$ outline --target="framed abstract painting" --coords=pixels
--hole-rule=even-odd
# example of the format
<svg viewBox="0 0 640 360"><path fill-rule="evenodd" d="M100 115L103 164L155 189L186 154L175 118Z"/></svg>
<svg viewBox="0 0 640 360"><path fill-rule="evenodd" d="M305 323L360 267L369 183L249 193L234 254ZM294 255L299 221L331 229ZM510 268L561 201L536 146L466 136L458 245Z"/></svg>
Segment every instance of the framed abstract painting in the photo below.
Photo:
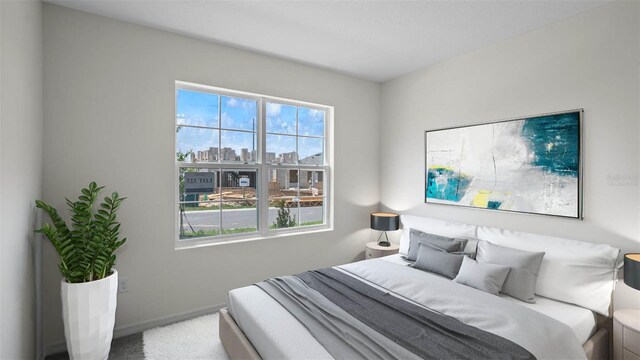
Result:
<svg viewBox="0 0 640 360"><path fill-rule="evenodd" d="M582 218L582 179L581 128L583 109L573 110L483 124L425 131L426 168L425 175L425 202L494 210L577 218Z"/></svg>

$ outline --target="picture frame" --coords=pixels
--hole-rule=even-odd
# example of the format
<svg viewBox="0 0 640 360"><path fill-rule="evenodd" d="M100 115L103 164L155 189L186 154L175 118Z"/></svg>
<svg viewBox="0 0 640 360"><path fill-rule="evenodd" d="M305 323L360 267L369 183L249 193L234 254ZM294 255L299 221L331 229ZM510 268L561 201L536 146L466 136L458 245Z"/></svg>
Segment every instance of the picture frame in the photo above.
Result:
<svg viewBox="0 0 640 360"><path fill-rule="evenodd" d="M584 109L568 110L483 123L436 129L425 131L425 176L424 201L428 204L449 205L488 210L563 217L577 219L583 219L583 185L582 126L584 114Z"/></svg>

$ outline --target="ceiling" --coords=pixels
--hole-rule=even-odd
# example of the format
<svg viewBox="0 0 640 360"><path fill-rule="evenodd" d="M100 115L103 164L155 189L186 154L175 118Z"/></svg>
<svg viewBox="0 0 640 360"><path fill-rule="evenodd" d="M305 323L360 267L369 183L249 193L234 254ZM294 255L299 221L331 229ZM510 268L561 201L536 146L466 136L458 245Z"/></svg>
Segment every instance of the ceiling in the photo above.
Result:
<svg viewBox="0 0 640 360"><path fill-rule="evenodd" d="M609 2L605 0L456 1L452 0L426 1L228 1L203 0L44 0L50 3L237 47L334 70L365 79L382 82L458 55L532 30Z"/></svg>

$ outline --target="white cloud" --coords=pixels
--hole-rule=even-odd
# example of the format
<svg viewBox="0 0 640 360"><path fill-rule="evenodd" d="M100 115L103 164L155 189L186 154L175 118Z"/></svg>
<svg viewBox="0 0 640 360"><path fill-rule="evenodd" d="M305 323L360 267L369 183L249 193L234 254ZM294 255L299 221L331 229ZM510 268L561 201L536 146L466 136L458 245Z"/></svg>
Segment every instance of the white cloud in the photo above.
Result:
<svg viewBox="0 0 640 360"><path fill-rule="evenodd" d="M243 100L241 105L243 109L253 110L256 109L256 102L247 100L244 101Z"/></svg>
<svg viewBox="0 0 640 360"><path fill-rule="evenodd" d="M225 103L227 107L234 108L241 108L247 110L255 110L256 106L256 101L244 99L242 98L236 98L230 97Z"/></svg>
<svg viewBox="0 0 640 360"><path fill-rule="evenodd" d="M200 117L189 117L185 116L183 117L178 119L179 123L184 125L205 126L211 126L211 124L207 123L205 120Z"/></svg>
<svg viewBox="0 0 640 360"><path fill-rule="evenodd" d="M240 104L238 100L235 98L229 98L229 99L226 104L229 107L238 107L239 103Z"/></svg>
<svg viewBox="0 0 640 360"><path fill-rule="evenodd" d="M281 130L284 133L286 133L292 132L296 129L294 129L288 124L284 122L281 122L280 124Z"/></svg>
<svg viewBox="0 0 640 360"><path fill-rule="evenodd" d="M223 113L222 114L222 127L227 128L233 128L235 123L235 121L230 115L225 112Z"/></svg>
<svg viewBox="0 0 640 360"><path fill-rule="evenodd" d="M270 116L276 116L280 115L281 111L281 104L271 103L267 103L267 115Z"/></svg>

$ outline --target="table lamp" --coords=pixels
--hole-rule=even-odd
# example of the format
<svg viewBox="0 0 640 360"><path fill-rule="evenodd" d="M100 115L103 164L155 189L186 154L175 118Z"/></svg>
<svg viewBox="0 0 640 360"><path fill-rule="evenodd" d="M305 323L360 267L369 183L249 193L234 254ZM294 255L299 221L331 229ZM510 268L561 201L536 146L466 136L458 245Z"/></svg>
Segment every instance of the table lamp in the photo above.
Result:
<svg viewBox="0 0 640 360"><path fill-rule="evenodd" d="M640 253L629 253L624 255L624 283L628 286L640 291Z"/></svg>
<svg viewBox="0 0 640 360"><path fill-rule="evenodd" d="M387 247L391 245L388 238L386 231L394 231L399 229L399 215L394 213L382 212L379 212L370 214L371 229L377 230L382 232L379 237L377 242L379 246ZM380 241L384 233L385 239L384 241Z"/></svg>

